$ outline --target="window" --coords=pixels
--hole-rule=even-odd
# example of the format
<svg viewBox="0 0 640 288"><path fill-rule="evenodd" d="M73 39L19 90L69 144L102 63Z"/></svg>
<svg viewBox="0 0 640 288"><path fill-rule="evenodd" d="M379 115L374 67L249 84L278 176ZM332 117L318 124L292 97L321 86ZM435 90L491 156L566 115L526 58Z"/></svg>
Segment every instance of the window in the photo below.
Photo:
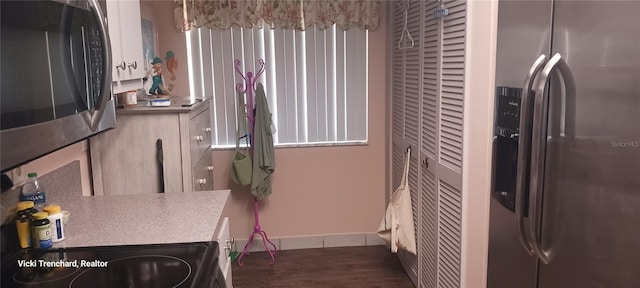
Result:
<svg viewBox="0 0 640 288"><path fill-rule="evenodd" d="M237 94L234 87L243 80L234 70L234 59L241 59L244 70L255 72L259 58L265 60L266 71L256 82L263 84L277 131L273 138L275 146L292 145L331 145L347 143L366 143L368 134L367 124L368 88L368 32L357 28L342 30L334 26L325 30L311 28L305 31L270 29L246 29L234 27L228 30L193 29L187 32L187 49L189 54L190 92L197 97L213 98L213 147L229 147L235 145L236 111Z"/></svg>

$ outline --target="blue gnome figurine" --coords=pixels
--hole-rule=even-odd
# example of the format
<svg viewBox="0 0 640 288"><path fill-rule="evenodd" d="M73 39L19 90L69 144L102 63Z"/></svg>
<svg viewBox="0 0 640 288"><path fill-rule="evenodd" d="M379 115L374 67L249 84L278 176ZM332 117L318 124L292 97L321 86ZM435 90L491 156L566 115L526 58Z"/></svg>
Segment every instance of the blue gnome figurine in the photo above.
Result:
<svg viewBox="0 0 640 288"><path fill-rule="evenodd" d="M163 84L163 78L161 70L163 62L161 58L157 57L156 57L152 60L151 65L152 63L152 69L150 69L148 75L152 76L152 86L150 87L149 94L154 95L160 94L164 94L164 91L162 90Z"/></svg>

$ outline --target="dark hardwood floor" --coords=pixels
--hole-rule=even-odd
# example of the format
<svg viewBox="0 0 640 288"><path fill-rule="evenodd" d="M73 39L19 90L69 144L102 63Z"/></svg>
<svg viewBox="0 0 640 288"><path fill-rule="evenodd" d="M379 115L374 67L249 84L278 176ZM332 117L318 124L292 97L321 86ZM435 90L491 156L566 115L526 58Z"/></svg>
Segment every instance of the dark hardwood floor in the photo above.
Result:
<svg viewBox="0 0 640 288"><path fill-rule="evenodd" d="M365 247L346 247L277 251L275 264L271 267L268 263L268 254L264 252L252 252L244 258L244 267L239 267L237 263L233 263L233 287L238 288L277 287L299 287L303 288L326 287L373 287L414 288L413 284L403 269L396 255L389 252L385 246L367 246Z"/></svg>

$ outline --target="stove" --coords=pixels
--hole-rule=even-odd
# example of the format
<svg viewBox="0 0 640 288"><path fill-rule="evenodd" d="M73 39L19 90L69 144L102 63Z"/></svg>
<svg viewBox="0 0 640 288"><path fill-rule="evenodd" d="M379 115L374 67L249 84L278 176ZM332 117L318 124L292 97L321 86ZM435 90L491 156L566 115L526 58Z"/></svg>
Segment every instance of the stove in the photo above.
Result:
<svg viewBox="0 0 640 288"><path fill-rule="evenodd" d="M25 249L2 261L2 276L1 287L63 287L67 288L84 287L98 288L106 287L225 287L225 282L218 265L218 242L197 242L195 243L138 245L74 248L43 250Z"/></svg>

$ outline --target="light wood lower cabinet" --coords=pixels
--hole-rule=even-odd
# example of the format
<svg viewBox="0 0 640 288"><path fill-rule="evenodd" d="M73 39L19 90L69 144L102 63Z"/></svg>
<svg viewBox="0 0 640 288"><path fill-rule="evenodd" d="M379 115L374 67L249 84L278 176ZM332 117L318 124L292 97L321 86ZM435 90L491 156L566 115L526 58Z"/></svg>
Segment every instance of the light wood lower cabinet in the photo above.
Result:
<svg viewBox="0 0 640 288"><path fill-rule="evenodd" d="M211 125L208 102L204 102L190 109L143 108L139 110L120 111L117 116L117 128L90 138L90 148L94 195L144 194L151 193L168 193L213 190L213 163L211 149ZM161 153L158 146L162 146Z"/></svg>
<svg viewBox="0 0 640 288"><path fill-rule="evenodd" d="M229 218L225 217L221 222L215 239L218 243L219 250L218 263L222 273L225 279L226 287L232 287L232 269L231 264L232 262L229 256L229 252L231 251L233 243L230 235L229 228Z"/></svg>

